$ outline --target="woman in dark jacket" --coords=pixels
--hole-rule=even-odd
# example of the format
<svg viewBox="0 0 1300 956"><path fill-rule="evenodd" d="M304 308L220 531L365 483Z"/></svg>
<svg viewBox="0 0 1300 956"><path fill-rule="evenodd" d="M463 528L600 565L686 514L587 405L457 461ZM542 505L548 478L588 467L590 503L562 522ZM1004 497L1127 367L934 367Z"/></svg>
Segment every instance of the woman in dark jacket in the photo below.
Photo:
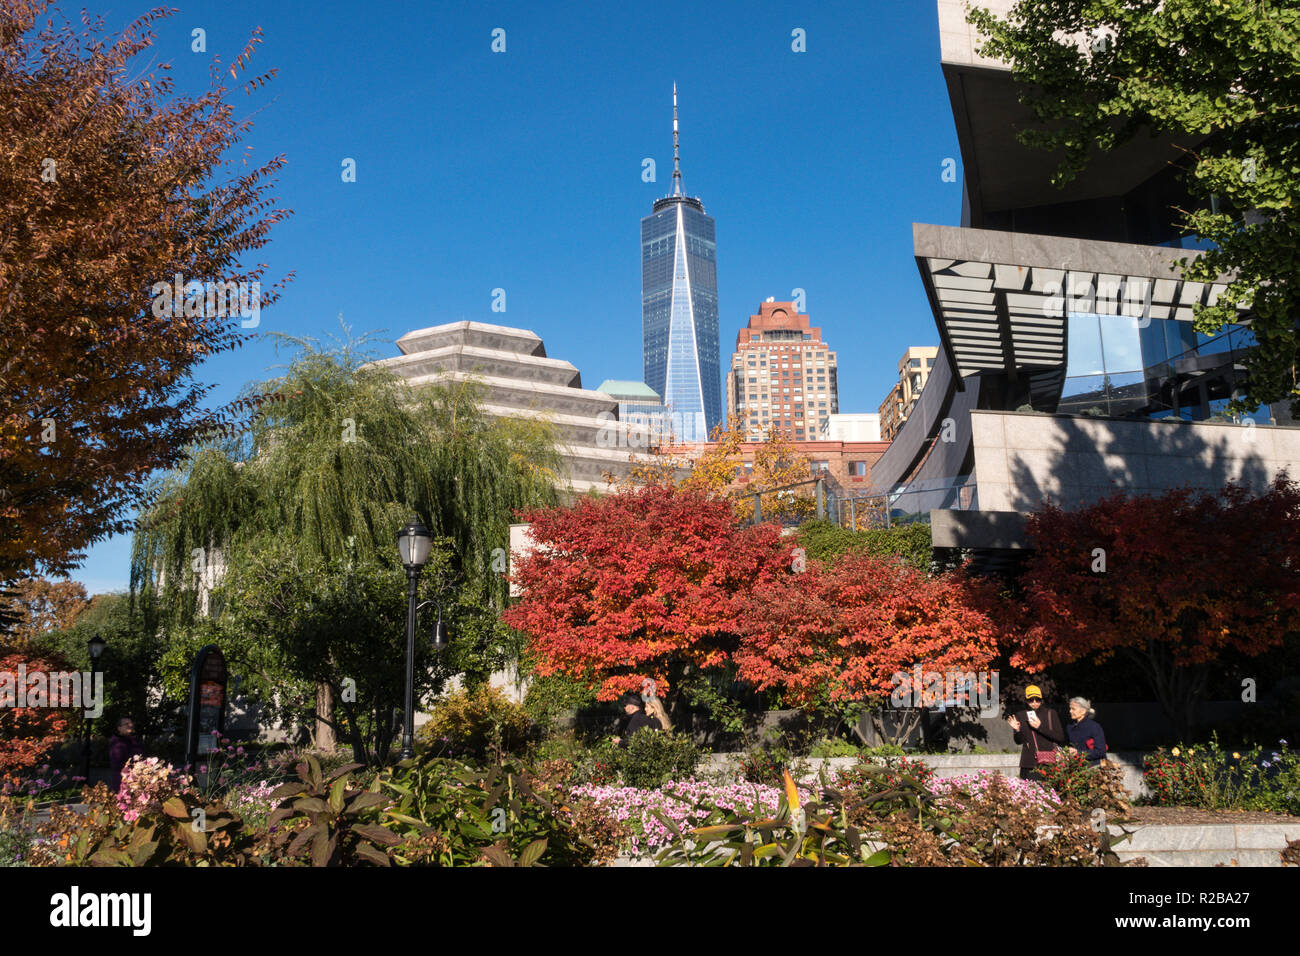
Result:
<svg viewBox="0 0 1300 956"><path fill-rule="evenodd" d="M647 715L642 698L639 694L630 693L625 695L622 702L627 719L626 728L622 736L614 738L614 742L618 747L626 748L631 737L639 730L646 728L657 730L665 729L656 717Z"/></svg>
<svg viewBox="0 0 1300 956"><path fill-rule="evenodd" d="M132 757L143 754L143 747L139 737L135 735L133 722L130 717L122 717L118 722L115 735L110 739L109 750L109 761L111 773L109 785L114 792L120 791L122 771Z"/></svg>
<svg viewBox="0 0 1300 956"><path fill-rule="evenodd" d="M1069 708L1071 722L1067 729L1072 749L1082 755L1095 767L1106 757L1107 747L1105 736L1101 726L1095 719L1095 710L1091 708L1089 700L1079 697L1070 699Z"/></svg>
<svg viewBox="0 0 1300 956"><path fill-rule="evenodd" d="M1038 769L1037 752L1054 751L1066 742L1066 733L1055 710L1044 706L1041 689L1035 685L1030 685L1025 689L1026 709L1008 718L1015 742L1022 745L1020 761L1020 779L1043 781L1042 772Z"/></svg>

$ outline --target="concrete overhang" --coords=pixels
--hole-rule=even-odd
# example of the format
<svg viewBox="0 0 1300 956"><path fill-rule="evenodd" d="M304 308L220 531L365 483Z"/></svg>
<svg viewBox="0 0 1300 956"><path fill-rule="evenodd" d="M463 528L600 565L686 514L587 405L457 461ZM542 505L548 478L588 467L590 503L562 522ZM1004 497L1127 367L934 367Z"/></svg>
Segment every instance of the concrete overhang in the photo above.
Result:
<svg viewBox="0 0 1300 956"><path fill-rule="evenodd" d="M1061 374L1066 364L1066 315L1072 312L1130 316L1139 323L1144 319L1192 320L1196 304L1214 304L1226 287L1226 279L1211 284L1182 280L1180 259L1199 257L1199 252L1164 247L914 223L914 252L944 349L958 379L983 371L1001 372L1013 377L1022 374L1045 383Z"/></svg>

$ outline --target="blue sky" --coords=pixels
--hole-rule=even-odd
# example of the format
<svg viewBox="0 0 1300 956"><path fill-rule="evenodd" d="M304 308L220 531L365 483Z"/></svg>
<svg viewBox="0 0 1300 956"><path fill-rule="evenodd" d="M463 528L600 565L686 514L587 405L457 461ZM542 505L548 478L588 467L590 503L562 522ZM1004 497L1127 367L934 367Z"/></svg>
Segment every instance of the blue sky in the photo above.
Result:
<svg viewBox="0 0 1300 956"><path fill-rule="evenodd" d="M378 356L398 354L392 341L411 329L464 319L528 328L544 338L548 355L573 362L589 389L607 378L641 380L639 221L672 188L671 85L679 84L683 184L716 220L721 349L724 367L738 332L763 299L805 289L807 311L839 356L840 411L875 412L896 377L897 359L908 346L938 344L912 254L912 222L958 224L961 186L941 178L945 158L961 162L940 67L936 4L929 0L786 3L519 4L221 2L185 3L160 26L152 57L170 63L179 90L200 94L214 53L231 64L258 25L263 36L248 75L277 67L279 76L249 97L236 85L230 101L256 124L245 141L256 164L284 152L288 161L275 194L294 214L257 255L271 278L297 273L278 304L262 313L259 331L323 337L339 333L339 315L357 334L376 331ZM214 405L230 400L247 382L271 376L282 358L266 338L254 338L200 368ZM118 537L94 547L77 578L93 593L127 586L129 539ZM91 6L113 28L140 13L143 5ZM194 28L206 30L207 53L190 52ZM643 158L657 163L657 183L641 181ZM506 312L491 311L494 288L506 289ZM492 30L505 29L505 53L492 53ZM343 159L356 161L356 182L342 182ZM806 53L792 51L793 30L806 31Z"/></svg>

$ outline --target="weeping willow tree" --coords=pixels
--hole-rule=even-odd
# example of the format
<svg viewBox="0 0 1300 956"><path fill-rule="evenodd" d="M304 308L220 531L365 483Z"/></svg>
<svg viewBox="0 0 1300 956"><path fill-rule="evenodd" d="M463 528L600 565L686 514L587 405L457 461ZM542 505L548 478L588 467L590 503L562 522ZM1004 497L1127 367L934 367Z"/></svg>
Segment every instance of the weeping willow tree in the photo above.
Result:
<svg viewBox="0 0 1300 956"><path fill-rule="evenodd" d="M401 689L393 667L404 660L405 584L395 545L395 533L414 514L436 535L435 550L421 582L423 596L439 600L452 626L453 642L430 670L427 648L421 647L421 692L432 689L453 672L480 681L517 651L496 615L508 595L500 561L508 551L508 529L516 509L555 504L560 461L550 426L542 421L490 420L480 411L481 386L471 381L451 381L413 389L385 369L367 363L360 339L326 351L312 341L283 337L298 350L282 376L247 389L248 421L241 431L190 449L181 466L158 480L133 542L131 588L151 621L170 636L164 671L168 693L184 694L193 652L205 642L219 640L232 666L276 717L315 717L319 742L326 727L348 736L361 759L386 756L391 708Z"/></svg>

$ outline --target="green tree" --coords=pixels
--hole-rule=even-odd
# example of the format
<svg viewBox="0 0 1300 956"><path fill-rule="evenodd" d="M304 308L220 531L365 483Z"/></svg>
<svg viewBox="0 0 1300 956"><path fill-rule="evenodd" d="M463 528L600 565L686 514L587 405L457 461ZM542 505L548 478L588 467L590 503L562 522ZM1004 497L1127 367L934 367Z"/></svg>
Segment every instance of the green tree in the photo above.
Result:
<svg viewBox="0 0 1300 956"><path fill-rule="evenodd" d="M249 430L190 450L183 467L161 479L133 546L132 585L152 619L169 634L169 687L180 682L185 657L215 635L264 699L319 720L318 741L326 728L339 728L350 736L359 756L383 758L391 731L380 685L401 689L388 670L404 654L385 643L405 638L405 583L396 561L395 533L414 513L441 543L423 577L424 596L439 599L457 631L441 672L464 671L471 682L483 680L511 651L508 632L494 621L508 594L503 573L510 524L516 509L552 505L559 460L548 424L486 418L479 409L480 388L470 381L411 389L389 372L366 362L363 339L327 351L306 340L288 339L299 350L283 376L248 390L248 403L256 408ZM346 677L357 682L357 707L335 720L334 705Z"/></svg>
<svg viewBox="0 0 1300 956"><path fill-rule="evenodd" d="M1300 313L1300 143L1300 8L1293 2L1256 0L1020 0L1002 20L985 10L973 9L967 17L986 38L981 54L1007 62L1039 124L1018 134L1023 144L1064 153L1054 181L1061 186L1082 172L1094 148L1107 151L1146 132L1168 137L1187 151L1186 184L1201 207L1180 212L1182 229L1214 244L1204 256L1183 260L1184 277L1202 283L1233 275L1217 303L1197 310L1195 327L1208 335L1239 319L1238 306L1249 307L1258 348L1246 361L1249 381L1234 412L1289 398L1294 414L1300 414L1300 343L1295 322Z"/></svg>
<svg viewBox="0 0 1300 956"><path fill-rule="evenodd" d="M50 631L32 640L38 647L67 661L79 670L90 671L88 641L98 634L105 642L105 649L98 665L104 676L104 711L96 726L109 733L120 716L132 716L140 733L155 733L176 722L179 705L185 698L174 695L159 702L151 699L162 683L160 662L167 645L158 631L147 626L140 608L133 605L129 593L119 592L96 595L70 626Z"/></svg>

